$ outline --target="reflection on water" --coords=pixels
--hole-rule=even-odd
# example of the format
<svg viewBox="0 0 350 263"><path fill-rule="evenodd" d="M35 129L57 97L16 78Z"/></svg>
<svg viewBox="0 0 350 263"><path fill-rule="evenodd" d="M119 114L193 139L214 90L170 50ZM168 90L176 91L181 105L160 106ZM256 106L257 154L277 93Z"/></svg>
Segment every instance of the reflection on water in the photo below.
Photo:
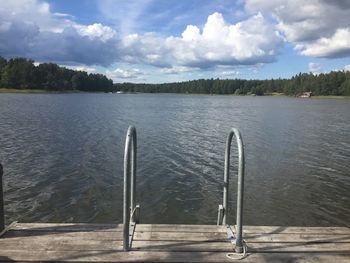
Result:
<svg viewBox="0 0 350 263"><path fill-rule="evenodd" d="M350 100L306 100L290 98L177 95L47 94L40 95L20 94L0 94L0 161L4 164L5 180L6 221L18 220L24 222L122 222L122 168L125 132L129 125L136 125L138 133L138 198L141 205L141 220L145 223L194 223L215 224L218 205L222 199L224 147L227 134L231 126L241 129L246 151L245 223L260 225L345 225L349 226L350 210ZM235 193L236 178L232 177L230 199L232 207L229 219L234 223ZM232 170L236 169L236 161L232 161Z"/></svg>

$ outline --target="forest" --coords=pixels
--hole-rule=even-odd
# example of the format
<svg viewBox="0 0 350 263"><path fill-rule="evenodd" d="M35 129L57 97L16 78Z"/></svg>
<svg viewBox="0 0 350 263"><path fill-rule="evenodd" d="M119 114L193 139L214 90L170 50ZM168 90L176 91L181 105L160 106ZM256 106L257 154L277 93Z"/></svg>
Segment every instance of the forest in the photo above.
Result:
<svg viewBox="0 0 350 263"><path fill-rule="evenodd" d="M35 89L51 91L68 91L72 90L94 92L114 92L118 91L148 93L182 93L205 94L224 94L247 95L253 94L258 95L269 95L273 93L283 93L287 95L293 96L310 91L315 95L350 96L350 71L334 71L327 73L316 74L308 73L300 73L288 79L249 80L241 79L203 79L180 82L156 84L115 83L102 74L89 73L82 71L74 70L59 66L53 63L43 63L36 66L33 60L22 58L7 59L0 57L0 88L17 89Z"/></svg>
<svg viewBox="0 0 350 263"><path fill-rule="evenodd" d="M287 95L294 96L311 91L313 95L323 95L346 96L350 96L350 71L333 71L326 74L321 74L315 75L311 73L301 73L289 79L250 80L240 79L202 79L175 83L153 84L137 84L129 83L115 84L119 90L126 92L159 93L184 93L207 94L224 94L247 95L254 94L259 96L264 95L270 95L274 93L283 93Z"/></svg>
<svg viewBox="0 0 350 263"><path fill-rule="evenodd" d="M16 58L7 60L1 57L0 58L0 88L17 89L35 89L51 91L66 91L70 90L85 91L113 91L113 81L101 74L88 74L87 72L74 70L59 66L53 63L43 63L36 66L34 65L34 61L26 58Z"/></svg>

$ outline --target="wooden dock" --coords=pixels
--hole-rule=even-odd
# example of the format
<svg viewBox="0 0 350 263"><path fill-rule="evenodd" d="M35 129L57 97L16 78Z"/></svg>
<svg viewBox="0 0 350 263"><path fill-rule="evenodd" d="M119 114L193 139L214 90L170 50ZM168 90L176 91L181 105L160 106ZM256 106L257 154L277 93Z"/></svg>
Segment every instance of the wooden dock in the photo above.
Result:
<svg viewBox="0 0 350 263"><path fill-rule="evenodd" d="M231 128L227 141L225 153L225 172L223 188L223 203L219 205L218 214L218 225L177 225L155 224L136 224L139 220L139 205L135 202L136 180L136 131L134 127L129 127L125 143L124 174L123 217L124 224L92 224L76 223L66 224L44 223L19 223L11 224L6 230L5 221L2 182L3 169L0 163L0 262L18 261L23 262L33 261L38 262L174 262L306 262L330 262L335 263L350 262L350 229L346 227L295 227L273 226L245 226L242 221L243 207L244 161L243 143L239 131ZM226 227L228 200L230 145L234 134L237 140L239 154L236 221L237 226ZM244 256L234 253L235 249L240 252L246 246L247 250Z"/></svg>
<svg viewBox="0 0 350 263"><path fill-rule="evenodd" d="M225 226L207 225L173 225L151 224L137 224L133 233L131 251L123 252L123 225L107 224L57 224L35 223L15 223L0 239L0 261L48 261L71 262L236 262L350 262L350 229L345 227L294 227L272 226L244 226L243 233L248 249L246 257L242 260L230 259L226 255L233 252L232 244L228 240Z"/></svg>

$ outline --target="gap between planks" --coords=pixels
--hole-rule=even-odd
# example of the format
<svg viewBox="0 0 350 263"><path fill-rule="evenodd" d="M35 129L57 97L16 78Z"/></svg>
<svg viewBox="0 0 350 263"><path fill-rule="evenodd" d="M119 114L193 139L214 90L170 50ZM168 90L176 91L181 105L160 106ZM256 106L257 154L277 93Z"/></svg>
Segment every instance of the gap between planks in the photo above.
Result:
<svg viewBox="0 0 350 263"><path fill-rule="evenodd" d="M113 241L122 241L123 237L122 232L113 232L83 231L65 232L59 231L55 232L51 231L43 231L11 230L4 235L4 238L9 239L17 240L29 238L33 240L40 240L40 238L61 239L81 239ZM337 243L350 243L350 235L335 235L309 234L261 234L256 234L250 233L244 235L244 239L249 243L254 242L298 242ZM201 233L179 232L181 233L173 232L148 232L136 231L133 237L133 241L196 241L225 242L227 241L227 237L226 233Z"/></svg>
<svg viewBox="0 0 350 263"><path fill-rule="evenodd" d="M105 251L87 251L83 253L79 251L64 251L64 253L57 251L35 251L3 250L3 254L0 257L0 261L16 260L17 261L48 261L71 262L156 262L270 262L296 262L300 263L309 262L333 262L342 263L349 262L349 255L343 254L306 253L264 253L250 254L243 260L233 260L226 257L226 253L196 252L149 252L133 251L127 252Z"/></svg>
<svg viewBox="0 0 350 263"><path fill-rule="evenodd" d="M160 261L177 262L196 261L217 262L230 261L225 256L227 252L232 252L232 245L227 241L225 228L221 226L181 225L162 225L154 224L146 225L142 224L137 225L133 243L133 251L127 252L122 252L122 225L106 224L23 224L17 223L0 241L0 260L28 260L43 261L47 260L66 261ZM326 262L332 261L339 262L350 262L350 229L345 227L282 227L244 226L244 237L247 241L250 255L244 262L280 262L288 259L292 261L305 262L311 261Z"/></svg>

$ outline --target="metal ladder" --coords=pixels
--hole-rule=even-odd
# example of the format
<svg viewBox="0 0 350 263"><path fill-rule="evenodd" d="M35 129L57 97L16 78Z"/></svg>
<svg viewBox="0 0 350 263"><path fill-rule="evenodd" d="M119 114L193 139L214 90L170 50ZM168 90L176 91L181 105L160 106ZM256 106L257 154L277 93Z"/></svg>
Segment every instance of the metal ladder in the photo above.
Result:
<svg viewBox="0 0 350 263"><path fill-rule="evenodd" d="M125 144L124 161L124 180L123 203L123 250L128 251L131 246L132 239L136 224L139 220L140 206L135 202L136 182L136 169L137 147L137 139L136 130L134 126L130 126L127 132Z"/></svg>
<svg viewBox="0 0 350 263"><path fill-rule="evenodd" d="M229 133L226 143L225 152L224 176L223 197L223 204L219 205L218 212L218 216L217 225L226 225L227 235L228 233L228 238L235 246L235 250L238 254L243 252L243 240L242 236L243 226L243 206L244 184L245 162L243 142L241 135L238 129L232 128ZM227 225L228 205L229 178L230 158L231 150L231 146L233 135L235 135L238 148L238 170L237 199L236 222L236 237L229 225Z"/></svg>
<svg viewBox="0 0 350 263"><path fill-rule="evenodd" d="M236 253L243 253L243 240L242 236L243 224L243 200L244 178L244 172L245 164L243 142L240 132L236 128L232 128L227 138L225 152L224 186L223 187L223 204L219 205L218 214L217 225L225 225L227 232L229 241L233 243ZM137 138L135 126L129 126L126 137L124 157L124 181L123 204L123 249L126 251L130 250L134 231L137 223L139 223L140 211L140 206L135 202L136 184L136 169L137 147ZM235 135L238 147L238 180L236 222L237 232L236 230L236 237L228 224L227 226L228 204L229 176L231 146L233 135Z"/></svg>

